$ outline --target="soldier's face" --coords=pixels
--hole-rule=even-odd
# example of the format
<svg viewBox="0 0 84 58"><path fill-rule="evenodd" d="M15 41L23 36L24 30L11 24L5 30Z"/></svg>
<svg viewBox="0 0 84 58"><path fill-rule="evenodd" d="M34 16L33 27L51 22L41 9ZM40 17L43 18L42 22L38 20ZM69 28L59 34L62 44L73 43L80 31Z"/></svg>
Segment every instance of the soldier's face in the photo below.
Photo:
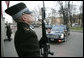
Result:
<svg viewBox="0 0 84 58"><path fill-rule="evenodd" d="M31 23L33 20L32 15L27 14L27 22Z"/></svg>
<svg viewBox="0 0 84 58"><path fill-rule="evenodd" d="M23 20L27 23L31 23L33 20L32 15L30 14L24 14L23 16Z"/></svg>

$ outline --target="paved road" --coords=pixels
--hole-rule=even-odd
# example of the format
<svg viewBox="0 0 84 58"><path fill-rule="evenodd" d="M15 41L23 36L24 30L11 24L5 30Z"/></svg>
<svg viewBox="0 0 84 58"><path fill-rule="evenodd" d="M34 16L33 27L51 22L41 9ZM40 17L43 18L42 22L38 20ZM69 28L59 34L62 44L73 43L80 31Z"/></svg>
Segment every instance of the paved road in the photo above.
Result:
<svg viewBox="0 0 84 58"><path fill-rule="evenodd" d="M79 32L69 32L71 33L70 36L69 35L66 41L67 42L62 43L58 44L60 43L50 43L51 51L55 52L54 53L54 55L53 56L51 55L48 56L51 57L83 57L83 33ZM41 35L39 34L42 34L41 29L35 29L36 32L38 36L38 38L41 38Z"/></svg>
<svg viewBox="0 0 84 58"><path fill-rule="evenodd" d="M71 34L68 38L66 42L58 44L56 43L50 43L51 51L55 52L54 53L54 55L53 56L49 55L49 57L83 57L83 33L79 32L71 32ZM14 39L11 40L13 41L8 42L10 41L6 41L4 42L5 46L5 49L4 54L5 52L5 57L18 57L18 56L15 49L14 44ZM42 29L40 28L36 28L35 27L34 32L35 30L38 37L38 39L39 41L42 36ZM11 37L14 38L14 32Z"/></svg>
<svg viewBox="0 0 84 58"><path fill-rule="evenodd" d="M55 44L52 43L50 46L51 46L51 50L54 51L54 56L50 56L53 57L83 57L83 34L78 32L71 32L71 34L68 38L66 42L58 44L53 43Z"/></svg>

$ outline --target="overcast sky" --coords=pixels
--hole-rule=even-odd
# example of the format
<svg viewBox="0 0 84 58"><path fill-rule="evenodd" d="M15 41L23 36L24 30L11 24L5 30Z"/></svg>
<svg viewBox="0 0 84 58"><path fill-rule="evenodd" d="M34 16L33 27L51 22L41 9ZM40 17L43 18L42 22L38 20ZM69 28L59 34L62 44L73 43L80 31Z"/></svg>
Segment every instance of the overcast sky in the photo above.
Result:
<svg viewBox="0 0 84 58"><path fill-rule="evenodd" d="M28 7L30 11L31 10L32 11L34 9L38 9L39 6L40 8L44 5L42 3L44 2L40 1L10 1L10 3L9 7L18 3L21 2L25 3L27 5L27 9ZM56 8L54 9L59 10L59 4L55 1L45 1L45 7L48 8ZM3 11L3 15L5 18L5 22L8 21L8 22L12 22L12 17L5 13L4 10L7 9L6 3L3 1L2 2ZM81 5L81 1L73 1L73 5L76 5L77 7ZM49 10L48 9L48 11L49 11Z"/></svg>

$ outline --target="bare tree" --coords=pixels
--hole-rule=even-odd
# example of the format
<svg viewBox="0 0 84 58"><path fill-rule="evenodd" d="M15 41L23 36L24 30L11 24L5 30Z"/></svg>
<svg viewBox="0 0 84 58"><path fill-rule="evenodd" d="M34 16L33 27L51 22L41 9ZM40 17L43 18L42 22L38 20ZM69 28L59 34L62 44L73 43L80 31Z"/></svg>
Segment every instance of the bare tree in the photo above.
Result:
<svg viewBox="0 0 84 58"><path fill-rule="evenodd" d="M35 7L32 14L35 20L34 19L34 24L36 24L36 20L38 17L38 12Z"/></svg>
<svg viewBox="0 0 84 58"><path fill-rule="evenodd" d="M70 5L70 0L68 3L68 11L69 9L68 16L68 23L70 20L70 25L72 28L72 17L71 13L72 7Z"/></svg>
<svg viewBox="0 0 84 58"><path fill-rule="evenodd" d="M36 6L39 7L37 9L38 15L38 19L40 19L41 14L42 16L41 9L40 5Z"/></svg>
<svg viewBox="0 0 84 58"><path fill-rule="evenodd" d="M80 24L82 28L83 26L83 1L82 1L80 6L79 9L80 11L79 18L81 22L81 24Z"/></svg>
<svg viewBox="0 0 84 58"><path fill-rule="evenodd" d="M62 14L62 18L64 19L64 25L65 25L69 26L69 23L70 21L70 25L71 27L74 20L73 15L73 9L75 12L76 9L74 5L70 4L71 2L72 1L65 1L65 6L64 6L62 1L58 1L58 2L60 6L59 14ZM72 2L72 3L73 3L74 2Z"/></svg>
<svg viewBox="0 0 84 58"><path fill-rule="evenodd" d="M52 8L51 7L52 15L52 24L54 24L54 20L56 15L54 14L56 14L56 10Z"/></svg>
<svg viewBox="0 0 84 58"><path fill-rule="evenodd" d="M68 25L68 8L63 6L63 2L62 1L58 1L58 2L60 6L60 8L59 13L63 15L63 17L62 17L64 20L64 25ZM67 3L66 1L65 4Z"/></svg>

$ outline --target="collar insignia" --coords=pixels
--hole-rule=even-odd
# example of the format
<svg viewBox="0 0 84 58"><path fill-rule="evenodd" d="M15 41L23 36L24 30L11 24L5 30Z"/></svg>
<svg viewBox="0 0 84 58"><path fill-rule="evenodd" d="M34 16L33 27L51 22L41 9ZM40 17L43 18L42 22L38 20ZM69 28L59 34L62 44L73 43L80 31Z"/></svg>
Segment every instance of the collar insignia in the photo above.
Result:
<svg viewBox="0 0 84 58"><path fill-rule="evenodd" d="M29 28L23 28L28 31L29 31Z"/></svg>

